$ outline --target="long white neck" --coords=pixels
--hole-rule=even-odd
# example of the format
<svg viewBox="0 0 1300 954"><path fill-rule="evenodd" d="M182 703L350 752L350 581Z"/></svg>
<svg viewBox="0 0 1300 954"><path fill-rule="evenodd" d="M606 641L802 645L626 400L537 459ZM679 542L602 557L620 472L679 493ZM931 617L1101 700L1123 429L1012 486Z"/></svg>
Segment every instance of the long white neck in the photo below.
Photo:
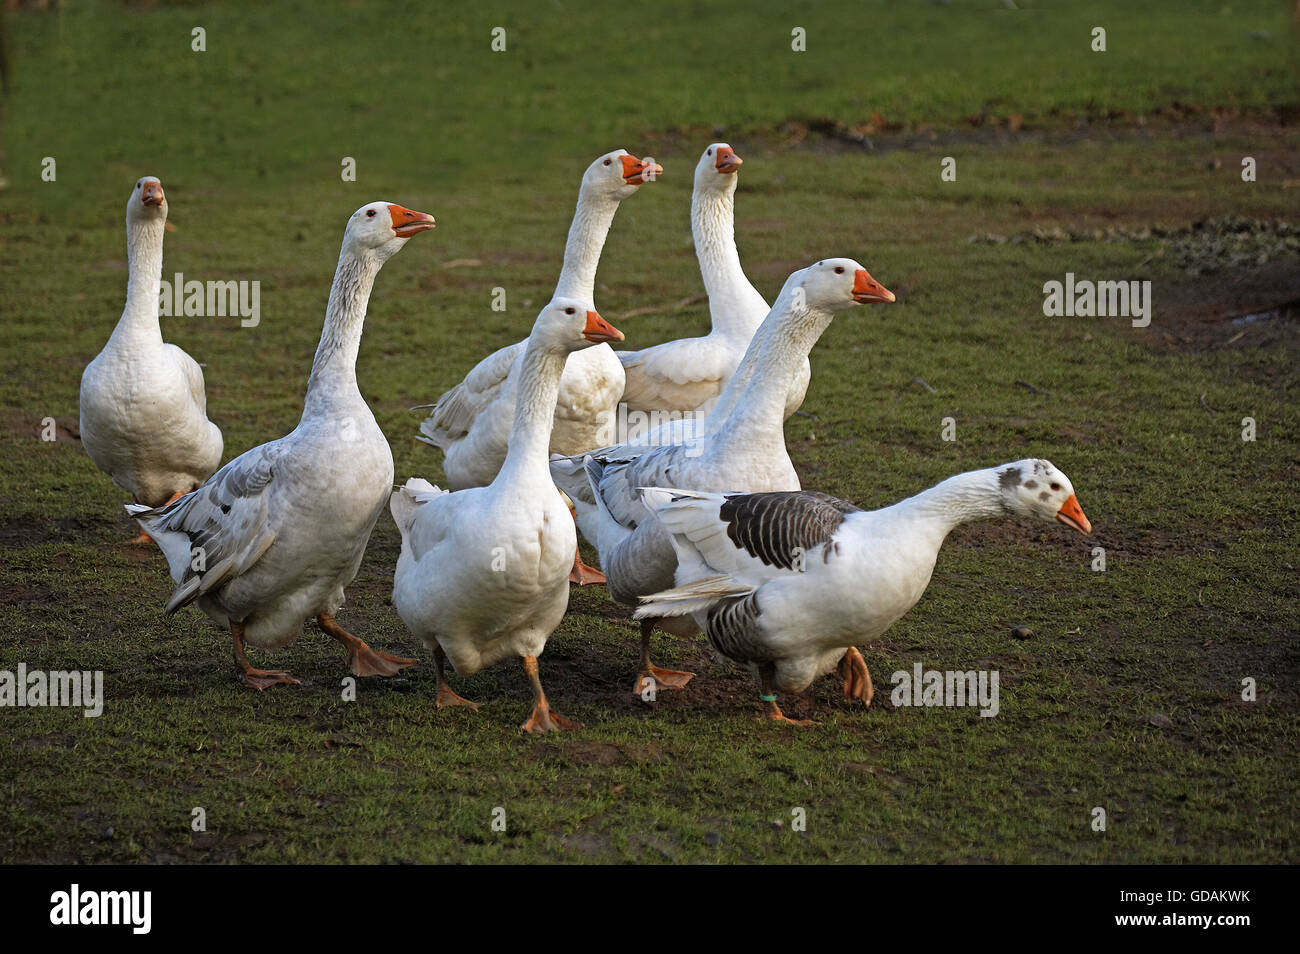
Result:
<svg viewBox="0 0 1300 954"><path fill-rule="evenodd" d="M718 334L747 341L761 322L767 310L766 303L747 278L741 265L734 235L734 198L736 179L731 175L726 189L698 188L693 190L691 213L692 233L702 278L708 297L713 331Z"/></svg>
<svg viewBox="0 0 1300 954"><path fill-rule="evenodd" d="M619 203L615 199L599 196L586 189L581 189L578 201L567 239L562 270L553 297L575 298L594 306L594 283L601 253Z"/></svg>
<svg viewBox="0 0 1300 954"><path fill-rule="evenodd" d="M933 535L936 549L952 529L964 523L1005 516L1008 512L1004 505L999 482L998 467L962 473L949 478L930 488L889 508L881 513L896 512L901 516L905 515L909 522L928 529L929 534Z"/></svg>
<svg viewBox="0 0 1300 954"><path fill-rule="evenodd" d="M533 336L528 342L521 364L513 425L508 440L508 451L504 462L492 484L513 487L523 484L545 486L554 485L549 470L549 445L561 379L568 353L557 351Z"/></svg>
<svg viewBox="0 0 1300 954"><path fill-rule="evenodd" d="M754 335L741 365L719 399L718 408L729 408L728 416L717 432L720 447L731 441L751 442L761 439L779 439L783 446L783 428L786 397L792 383L813 347L832 321L834 313L827 308L806 306L794 308L792 283L788 283L777 303ZM743 378L741 372L748 365L748 376Z"/></svg>
<svg viewBox="0 0 1300 954"><path fill-rule="evenodd" d="M362 400L356 381L356 363L369 299L375 279L384 262L372 254L358 256L345 247L340 255L333 282L321 337L308 384L303 416L328 412L344 404Z"/></svg>
<svg viewBox="0 0 1300 954"><path fill-rule="evenodd" d="M160 218L127 223L127 252L129 273L124 311L109 342L136 346L143 344L162 344L162 338L159 320L159 296L163 256L164 220Z"/></svg>

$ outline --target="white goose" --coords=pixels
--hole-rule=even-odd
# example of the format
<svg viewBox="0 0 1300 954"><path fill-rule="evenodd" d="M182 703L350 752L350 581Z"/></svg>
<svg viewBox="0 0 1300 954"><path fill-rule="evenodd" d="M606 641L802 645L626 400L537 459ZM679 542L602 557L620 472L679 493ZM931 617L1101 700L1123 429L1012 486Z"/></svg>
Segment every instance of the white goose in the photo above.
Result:
<svg viewBox="0 0 1300 954"><path fill-rule="evenodd" d="M539 679L537 658L567 610L568 576L577 550L576 533L566 503L549 476L547 448L566 359L594 345L624 338L580 299L556 298L541 311L530 335L517 378L517 397L506 459L491 484L447 493L416 477L391 496L390 508L403 540L394 580L393 604L404 623L434 652L438 681L437 706L462 705L478 708L452 691L445 681L444 662L448 657L457 673L466 677L512 654L523 658L536 703L522 730L535 732L582 727L551 710Z"/></svg>
<svg viewBox="0 0 1300 954"><path fill-rule="evenodd" d="M204 379L200 366L178 346L163 341L159 321L159 299L164 237L168 206L160 180L147 175L136 182L127 204L126 224L129 274L125 309L108 342L82 373L80 392L80 427L82 444L93 462L139 503L158 507L200 485L219 465L223 447L221 430L207 419Z"/></svg>
<svg viewBox="0 0 1300 954"><path fill-rule="evenodd" d="M420 439L443 450L446 479L453 490L490 484L505 460L514 414L515 399L527 340L498 350L478 363L461 382L441 396L420 428ZM574 298L594 309L594 283L600 255L619 203L662 173L661 167L619 149L596 159L585 171L554 297ZM552 451L563 454L579 453L608 442L624 382L623 366L607 344L574 354L564 367L550 442Z"/></svg>
<svg viewBox="0 0 1300 954"><path fill-rule="evenodd" d="M249 450L219 470L200 489L159 510L137 505L127 508L162 547L177 586L164 610L169 614L192 602L231 632L235 658L245 682L259 690L278 683L298 683L286 671L252 669L244 654L245 643L268 650L283 647L299 637L305 619L314 616L323 630L347 646L352 670L357 675L392 675L416 661L377 652L339 626L333 617L344 600L344 587L354 579L374 525L392 490L393 462L390 448L357 386L355 368L369 296L380 269L414 234L434 228L434 217L383 201L358 208L348 222L299 425L285 437Z"/></svg>
<svg viewBox="0 0 1300 954"><path fill-rule="evenodd" d="M1028 459L957 475L917 495L880 510L865 512L842 500L816 492L724 494L649 488L642 495L671 536L678 558L675 588L644 597L636 618L659 618L690 614L720 653L755 670L769 719L790 722L777 705L775 691L801 693L813 680L838 666L847 683L864 679L868 706L872 695L869 671L840 661L847 647L876 638L914 606L927 589L941 544L955 526L975 520L1014 516L1061 522L1085 535L1092 530L1067 477L1046 460Z"/></svg>
<svg viewBox="0 0 1300 954"><path fill-rule="evenodd" d="M708 415L737 368L755 332L767 315L770 307L744 274L737 250L734 231L734 202L741 159L728 143L717 142L706 148L695 169L691 211L692 236L709 303L711 331L703 337L678 339L637 351L617 352L627 377L622 401L629 411L694 412L694 416ZM810 371L807 359L788 391L785 409L787 419L801 405L809 383Z"/></svg>
<svg viewBox="0 0 1300 954"><path fill-rule="evenodd" d="M639 597L672 587L677 559L667 532L641 500L640 487L688 486L700 489L797 490L801 486L786 449L783 430L785 400L809 353L838 311L869 302L893 302L896 296L873 279L857 261L839 258L824 260L792 274L747 351L753 356L754 372L746 382L734 377L718 404L732 408L723 423L700 437L648 449L635 445L588 457L585 469L588 485L583 487L568 460L553 460L551 474L577 506L577 522L585 537L597 547L613 600L635 606ZM655 621L647 616L641 625L641 667L634 691L641 692L647 678L664 689L683 687L693 674L661 669L650 663L649 644ZM682 636L694 631L689 620L670 620L665 628Z"/></svg>

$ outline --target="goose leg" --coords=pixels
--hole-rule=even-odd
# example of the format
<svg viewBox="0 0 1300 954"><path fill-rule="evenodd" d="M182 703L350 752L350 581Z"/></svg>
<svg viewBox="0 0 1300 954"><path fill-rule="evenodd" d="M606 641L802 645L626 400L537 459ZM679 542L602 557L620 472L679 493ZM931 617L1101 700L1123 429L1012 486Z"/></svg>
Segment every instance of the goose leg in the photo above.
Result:
<svg viewBox="0 0 1300 954"><path fill-rule="evenodd" d="M862 699L869 708L874 695L874 689L868 668L860 652L854 647L850 647L838 665L837 670L843 681L843 694L845 699Z"/></svg>
<svg viewBox="0 0 1300 954"><path fill-rule="evenodd" d="M775 666L772 662L759 665L759 676L761 696L767 707L766 712L767 718L773 721L789 723L802 726L816 725L816 721L792 719L784 715L777 703L775 694L771 687L772 682L775 676Z"/></svg>
<svg viewBox="0 0 1300 954"><path fill-rule="evenodd" d="M242 677L245 683L260 691L277 684L301 684L299 680L291 676L287 671L279 670L272 671L253 668L246 659L244 648L244 624L231 622L230 627L232 636L234 657L242 672Z"/></svg>
<svg viewBox="0 0 1300 954"><path fill-rule="evenodd" d="M415 665L418 660L395 656L371 649L365 642L349 633L340 626L330 614L322 613L316 617L321 629L346 646L351 670L356 676L393 676L406 667Z"/></svg>
<svg viewBox="0 0 1300 954"><path fill-rule="evenodd" d="M521 725L522 731L540 733L549 731L579 729L583 728L582 723L564 718L550 708L540 681L537 657L525 655L523 662L525 670L528 675L534 694L535 704L529 719Z"/></svg>
<svg viewBox="0 0 1300 954"><path fill-rule="evenodd" d="M581 585L606 582L606 577L602 572L585 564L578 548L575 552L574 563L569 578L569 582ZM576 525L576 509L571 505L569 509Z"/></svg>
<svg viewBox="0 0 1300 954"><path fill-rule="evenodd" d="M650 659L650 638L655 626L654 620L646 619L641 621L641 666L634 689L634 694L641 695L647 686L647 681L656 688L673 689L683 689L694 676L695 673L665 669L654 666Z"/></svg>
<svg viewBox="0 0 1300 954"><path fill-rule="evenodd" d="M446 681L445 674L445 653L440 645L435 645L434 653L438 690L435 704L438 709L451 706L466 706L477 713L478 709L477 704L461 697L450 688Z"/></svg>
<svg viewBox="0 0 1300 954"><path fill-rule="evenodd" d="M130 540L129 543L134 544L141 544L154 542L152 537L142 529L138 536ZM163 507L168 506L186 494L185 492L178 491L170 497Z"/></svg>

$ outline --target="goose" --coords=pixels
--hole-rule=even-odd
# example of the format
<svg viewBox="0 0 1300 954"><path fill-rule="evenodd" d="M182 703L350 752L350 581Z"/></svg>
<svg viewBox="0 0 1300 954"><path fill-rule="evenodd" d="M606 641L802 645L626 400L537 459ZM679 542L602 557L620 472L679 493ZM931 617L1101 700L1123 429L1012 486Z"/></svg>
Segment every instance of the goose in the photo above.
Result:
<svg viewBox="0 0 1300 954"><path fill-rule="evenodd" d="M358 676L395 674L416 661L375 651L339 625L334 617L344 600L344 587L356 577L371 531L392 490L393 460L389 446L357 386L356 363L369 296L381 267L415 235L434 227L434 217L381 200L361 207L348 220L300 421L289 435L249 450L224 466L198 489L159 509L130 504L126 509L161 546L177 585L164 609L167 615L192 602L231 633L234 656L245 684L257 689L300 682L284 670L255 670L246 659L245 644L266 650L284 647L300 636L305 619L315 617L322 630L346 645L352 672Z"/></svg>
<svg viewBox="0 0 1300 954"><path fill-rule="evenodd" d="M630 412L674 412L696 418L709 413L739 364L752 337L769 312L768 304L747 278L740 262L734 235L734 203L739 169L743 161L729 144L717 141L705 148L695 169L691 211L692 236L709 303L711 331L703 337L677 339L637 351L617 352L627 378L622 401ZM801 406L809 383L810 369L806 359L787 393L785 412L787 418Z"/></svg>
<svg viewBox="0 0 1300 954"><path fill-rule="evenodd" d="M417 438L444 451L444 472L451 490L487 485L495 478L506 456L521 366L527 340L498 350L481 361L459 383L440 397L423 423ZM597 158L585 171L565 248L564 261L553 297L575 298L594 308L594 283L600 256L619 203L662 174L662 167L649 158L639 159L620 148ZM622 365L606 343L574 354L564 367L549 446L556 453L575 454L608 442L625 382ZM576 553L570 581L581 584L605 582L603 574L585 564Z"/></svg>
<svg viewBox="0 0 1300 954"><path fill-rule="evenodd" d="M441 395L420 428L420 439L444 452L444 469L450 490L491 484L505 459L514 416L514 406L527 340L502 348L480 361L460 383ZM594 283L600 255L619 203L662 174L662 168L649 159L641 160L620 149L597 158L585 171L565 248L563 265L553 297L574 298L594 309ZM551 450L563 454L576 454L608 442L608 435L624 385L623 366L607 344L576 352L564 367L550 441Z"/></svg>
<svg viewBox="0 0 1300 954"><path fill-rule="evenodd" d="M677 559L667 532L641 499L640 487L687 486L702 490L799 490L801 485L785 446L783 428L785 400L810 351L837 313L859 304L895 301L895 296L852 258L825 259L792 274L750 345L745 362L753 361L753 373L746 382L733 378L718 403L731 408L725 420L705 435L648 449L636 444L586 456L582 473L586 486L580 485L569 460L552 460L551 475L575 503L578 527L597 548L612 600L635 606L639 597L672 587ZM682 688L694 674L658 668L650 661L649 646L655 620L644 616L641 625L641 665L634 691L642 695L647 683L668 689ZM676 635L691 635L695 630L689 618L674 617L664 627Z"/></svg>
<svg viewBox="0 0 1300 954"><path fill-rule="evenodd" d="M846 648L879 636L918 602L929 584L940 548L953 527L975 520L1014 517L1060 522L1085 535L1092 531L1069 479L1048 460L1026 459L957 475L897 504L867 512L843 500L814 491L731 494L655 488L642 490L643 499L669 534L678 557L675 588L643 597L635 616L641 620L689 615L721 654L756 671L768 719L805 725L813 723L787 718L777 704L776 692L801 693L818 677L838 666L845 677L865 681L865 701L869 706L873 692L866 664L848 674L842 657Z"/></svg>
<svg viewBox="0 0 1300 954"><path fill-rule="evenodd" d="M508 656L521 656L534 693L535 707L520 729L532 733L583 727L551 710L539 678L538 661L547 639L563 617L568 603L568 575L577 550L576 532L566 504L549 475L547 448L566 359L595 345L623 339L623 334L587 307L585 299L558 297L542 309L530 334L518 374L514 416L506 459L490 485L448 492L415 477L391 495L390 508L403 540L394 578L393 605L410 631L433 650L438 680L437 706L463 705L478 709L447 686L443 664L448 658L458 675L469 676Z"/></svg>
<svg viewBox="0 0 1300 954"><path fill-rule="evenodd" d="M159 293L168 202L160 180L150 175L136 181L126 207L126 228L129 273L125 308L107 344L83 371L80 387L80 428L82 444L92 461L140 505L161 506L196 488L218 468L224 447L221 430L207 418L204 376L199 364L178 346L163 341L159 320ZM143 533L133 543L149 540Z"/></svg>

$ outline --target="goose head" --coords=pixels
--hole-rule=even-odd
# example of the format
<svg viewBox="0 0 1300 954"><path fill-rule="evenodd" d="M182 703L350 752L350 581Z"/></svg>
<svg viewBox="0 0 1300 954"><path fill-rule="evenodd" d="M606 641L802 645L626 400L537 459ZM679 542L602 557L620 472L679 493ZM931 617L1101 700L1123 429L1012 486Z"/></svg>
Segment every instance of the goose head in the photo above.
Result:
<svg viewBox="0 0 1300 954"><path fill-rule="evenodd" d="M1081 508L1069 479L1048 461L1041 459L1025 459L997 467L999 492L1004 506L1007 510L1018 515L1046 521L1058 521L1084 534L1091 532L1091 524Z"/></svg>
<svg viewBox="0 0 1300 954"><path fill-rule="evenodd" d="M417 233L435 228L435 220L433 216L384 201L376 201L363 206L354 212L348 222L343 243L344 249L358 256L373 256L384 262L401 249L407 240Z"/></svg>
<svg viewBox="0 0 1300 954"><path fill-rule="evenodd" d="M623 149L618 149L597 158L588 168L583 178L582 190L617 201L632 195L641 184L648 182L653 182L663 171L661 166L649 159L639 159Z"/></svg>
<svg viewBox="0 0 1300 954"><path fill-rule="evenodd" d="M736 186L737 173L742 161L729 144L722 142L715 142L708 146L702 154L696 166L694 182L696 188L724 192L733 192Z"/></svg>
<svg viewBox="0 0 1300 954"><path fill-rule="evenodd" d="M795 307L817 308L838 311L856 304L879 302L890 303L896 300L895 295L874 279L860 263L848 258L833 258L820 261L795 274L792 292Z"/></svg>
<svg viewBox="0 0 1300 954"><path fill-rule="evenodd" d="M560 297L554 299L543 308L535 323L532 334L540 338L549 350L565 354L581 350L598 344L624 340L623 334L580 300Z"/></svg>
<svg viewBox="0 0 1300 954"><path fill-rule="evenodd" d="M127 204L127 224L139 224L155 222L161 223L166 221L168 209L166 197L159 178L151 176L144 176L135 183Z"/></svg>

